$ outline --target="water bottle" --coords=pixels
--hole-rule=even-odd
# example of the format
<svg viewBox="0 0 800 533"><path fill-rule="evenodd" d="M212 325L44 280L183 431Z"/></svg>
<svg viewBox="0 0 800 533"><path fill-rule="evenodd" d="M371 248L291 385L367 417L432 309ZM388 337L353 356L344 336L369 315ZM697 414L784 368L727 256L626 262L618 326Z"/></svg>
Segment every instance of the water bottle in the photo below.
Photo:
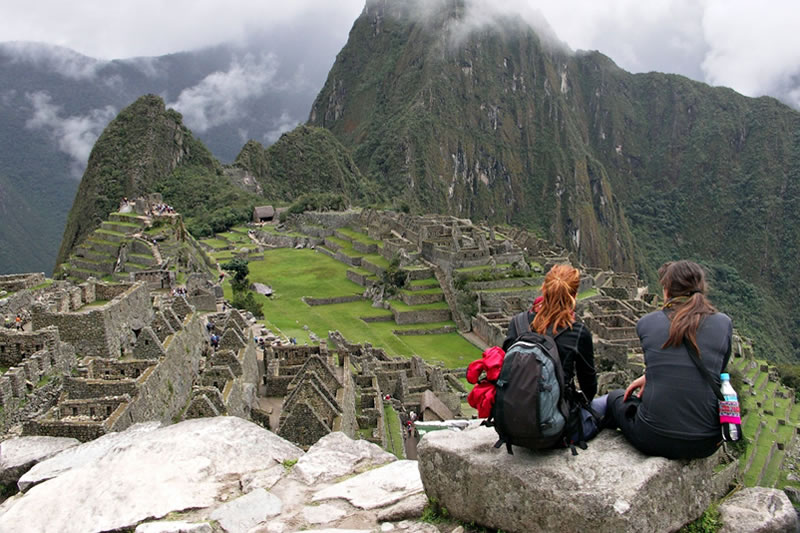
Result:
<svg viewBox="0 0 800 533"><path fill-rule="evenodd" d="M727 425L728 440L735 441L739 440L739 429L741 422L740 415L740 411L737 394L730 381L730 377L728 373L721 373L721 392L725 401L720 403L720 422Z"/></svg>

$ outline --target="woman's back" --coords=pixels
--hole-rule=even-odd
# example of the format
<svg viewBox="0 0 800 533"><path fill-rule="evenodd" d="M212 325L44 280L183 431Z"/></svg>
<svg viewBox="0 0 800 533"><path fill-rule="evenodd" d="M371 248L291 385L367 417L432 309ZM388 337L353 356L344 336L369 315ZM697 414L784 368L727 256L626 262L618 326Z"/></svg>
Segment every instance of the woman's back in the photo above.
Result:
<svg viewBox="0 0 800 533"><path fill-rule="evenodd" d="M637 324L637 332L640 337L645 356L646 372L646 390L642 397L642 403L637 412L637 418L657 433L667 436L686 439L698 439L719 435L718 409L716 396L691 359L685 345L664 347L670 332L670 316L663 311L656 311L643 316ZM730 318L722 313L714 313L704 318L697 330L696 337L702 363L718 381L728 362L731 347L732 325Z"/></svg>

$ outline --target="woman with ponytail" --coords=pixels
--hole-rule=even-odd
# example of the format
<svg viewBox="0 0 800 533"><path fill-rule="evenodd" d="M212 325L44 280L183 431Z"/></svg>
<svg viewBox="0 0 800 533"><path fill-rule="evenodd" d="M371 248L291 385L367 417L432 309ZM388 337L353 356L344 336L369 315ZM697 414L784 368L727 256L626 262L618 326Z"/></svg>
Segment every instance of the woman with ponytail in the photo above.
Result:
<svg viewBox="0 0 800 533"><path fill-rule="evenodd" d="M592 334L586 326L575 318L574 312L580 280L580 272L568 264L554 265L546 276L541 289L542 295L535 299L533 306L528 312L528 319L531 324L531 330L554 338L564 372L564 382L572 384L576 375L582 392L588 401L592 400L597 390L597 382L594 364ZM503 349L507 350L523 332L518 332L513 320L509 326L507 336L503 344Z"/></svg>
<svg viewBox="0 0 800 533"><path fill-rule="evenodd" d="M724 372L731 353L732 323L727 315L717 312L705 296L707 289L703 269L694 262L684 260L663 264L658 273L665 301L662 310L647 314L637 322L637 332L643 348L646 368L645 374L633 381L626 390L615 390L608 394L605 427L618 427L632 444L643 453L675 459L701 458L711 455L721 444L721 438L717 399L713 391L691 359L691 354L686 345L691 345L719 385L720 373Z"/></svg>

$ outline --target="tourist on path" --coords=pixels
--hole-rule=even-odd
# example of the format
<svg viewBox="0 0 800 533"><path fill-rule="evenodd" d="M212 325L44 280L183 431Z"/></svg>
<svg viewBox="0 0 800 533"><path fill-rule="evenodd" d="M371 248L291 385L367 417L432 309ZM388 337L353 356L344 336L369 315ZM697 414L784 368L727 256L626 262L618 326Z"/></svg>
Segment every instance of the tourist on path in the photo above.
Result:
<svg viewBox="0 0 800 533"><path fill-rule="evenodd" d="M732 323L727 315L717 312L705 295L707 289L703 270L697 263L686 261L665 263L658 271L665 301L664 309L646 314L637 322L637 333L641 341L646 365L645 374L635 380L624 390L615 390L608 394L605 427L618 427L630 442L643 453L675 459L703 458L714 453L722 442L717 397L697 367L690 359L691 355L684 342L693 346L705 366L718 382L727 365L731 353Z"/></svg>

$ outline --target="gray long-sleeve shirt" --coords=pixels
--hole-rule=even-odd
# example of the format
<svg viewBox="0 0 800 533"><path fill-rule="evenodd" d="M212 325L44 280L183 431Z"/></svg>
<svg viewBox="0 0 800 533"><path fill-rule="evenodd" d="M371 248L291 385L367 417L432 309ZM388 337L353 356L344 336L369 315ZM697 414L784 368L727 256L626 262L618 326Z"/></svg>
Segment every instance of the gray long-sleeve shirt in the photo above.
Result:
<svg viewBox="0 0 800 533"><path fill-rule="evenodd" d="M719 435L719 420L717 399L713 391L691 359L685 346L662 348L669 335L670 319L663 311L656 311L643 316L637 323L637 332L643 346L646 368L646 385L637 414L638 420L646 424L655 432L666 436L687 439L699 439ZM731 353L732 323L729 317L721 312L705 317L697 331L697 340L702 362L720 384L719 374L726 368Z"/></svg>

